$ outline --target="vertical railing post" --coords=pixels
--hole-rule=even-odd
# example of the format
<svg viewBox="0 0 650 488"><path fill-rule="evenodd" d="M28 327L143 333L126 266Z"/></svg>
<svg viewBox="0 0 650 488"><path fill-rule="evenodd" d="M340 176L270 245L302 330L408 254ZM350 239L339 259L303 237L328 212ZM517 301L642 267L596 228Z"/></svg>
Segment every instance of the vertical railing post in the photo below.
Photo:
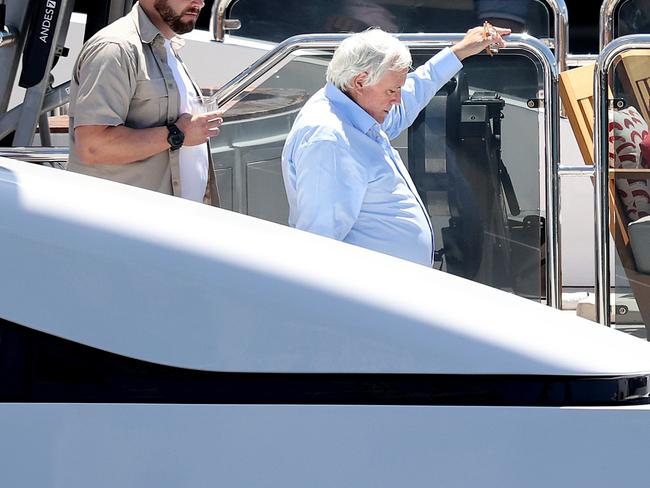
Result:
<svg viewBox="0 0 650 488"><path fill-rule="evenodd" d="M559 167L560 155L559 116L558 71L549 67L545 69L545 131L546 203L546 246L547 250L546 263L546 276L547 304L552 307L560 309L562 305L561 242L560 215L560 184Z"/></svg>
<svg viewBox="0 0 650 488"><path fill-rule="evenodd" d="M595 217L594 235L596 244L595 255L595 317L596 321L606 326L610 326L610 295L609 230L609 200L608 181L609 175L608 152L608 109L607 105L608 73L608 67L600 56L596 64L594 79L594 147L595 183L594 199Z"/></svg>
<svg viewBox="0 0 650 488"><path fill-rule="evenodd" d="M568 18L568 11L564 0L547 0L549 5L552 9L554 14L554 38L555 56L557 63L557 67L559 72L565 71L567 66L568 42L569 23Z"/></svg>
<svg viewBox="0 0 650 488"><path fill-rule="evenodd" d="M613 15L617 6L622 0L604 0L601 6L599 25L599 52L602 52L605 46L613 40Z"/></svg>

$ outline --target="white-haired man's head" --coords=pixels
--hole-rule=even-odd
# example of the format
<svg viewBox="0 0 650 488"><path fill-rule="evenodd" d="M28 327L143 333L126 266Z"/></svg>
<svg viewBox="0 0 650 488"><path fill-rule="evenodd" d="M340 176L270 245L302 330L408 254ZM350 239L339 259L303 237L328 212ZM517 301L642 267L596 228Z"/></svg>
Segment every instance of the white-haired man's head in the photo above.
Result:
<svg viewBox="0 0 650 488"><path fill-rule="evenodd" d="M349 96L361 107L381 124L392 107L401 102L400 91L412 62L408 48L393 36L379 29L371 29L345 39L335 52L327 71L327 80Z"/></svg>
<svg viewBox="0 0 650 488"><path fill-rule="evenodd" d="M367 73L367 84L371 85L376 83L388 71L401 71L411 66L412 59L408 48L395 37L377 28L369 30L353 35L342 42L334 54L327 71L327 80L344 92L348 89L354 77L362 73Z"/></svg>

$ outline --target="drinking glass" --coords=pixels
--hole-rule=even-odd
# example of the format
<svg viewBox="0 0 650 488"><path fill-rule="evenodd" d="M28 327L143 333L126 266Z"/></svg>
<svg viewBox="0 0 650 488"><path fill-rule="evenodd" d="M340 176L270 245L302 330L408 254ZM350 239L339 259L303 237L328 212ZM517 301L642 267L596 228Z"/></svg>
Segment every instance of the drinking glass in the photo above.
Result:
<svg viewBox="0 0 650 488"><path fill-rule="evenodd" d="M200 95L190 97L190 103L191 113L194 115L216 111L218 108L218 104L216 98L212 95Z"/></svg>

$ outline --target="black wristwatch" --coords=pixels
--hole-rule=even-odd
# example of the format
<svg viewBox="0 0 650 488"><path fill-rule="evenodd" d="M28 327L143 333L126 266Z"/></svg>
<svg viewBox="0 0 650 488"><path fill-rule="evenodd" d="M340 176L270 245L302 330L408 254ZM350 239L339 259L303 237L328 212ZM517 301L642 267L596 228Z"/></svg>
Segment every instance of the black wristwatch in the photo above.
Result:
<svg viewBox="0 0 650 488"><path fill-rule="evenodd" d="M184 133L174 124L168 124L167 128L169 132L167 139L168 142L172 151L177 150L183 145L185 137Z"/></svg>

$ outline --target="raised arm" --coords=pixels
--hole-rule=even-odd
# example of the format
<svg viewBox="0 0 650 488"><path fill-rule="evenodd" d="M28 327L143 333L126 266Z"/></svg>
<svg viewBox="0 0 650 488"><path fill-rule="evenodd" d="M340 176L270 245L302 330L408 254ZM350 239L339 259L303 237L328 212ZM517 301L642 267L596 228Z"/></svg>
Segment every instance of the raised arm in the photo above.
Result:
<svg viewBox="0 0 650 488"><path fill-rule="evenodd" d="M505 42L501 37L509 34L511 30L489 26L472 28L467 32L463 39L450 48L442 50L407 76L406 81L401 91L401 103L392 109L382 124L382 128L391 139L396 137L405 129L411 125L419 113L430 101L437 91L455 75L462 67L461 60L478 53L493 45L499 47L505 46Z"/></svg>

